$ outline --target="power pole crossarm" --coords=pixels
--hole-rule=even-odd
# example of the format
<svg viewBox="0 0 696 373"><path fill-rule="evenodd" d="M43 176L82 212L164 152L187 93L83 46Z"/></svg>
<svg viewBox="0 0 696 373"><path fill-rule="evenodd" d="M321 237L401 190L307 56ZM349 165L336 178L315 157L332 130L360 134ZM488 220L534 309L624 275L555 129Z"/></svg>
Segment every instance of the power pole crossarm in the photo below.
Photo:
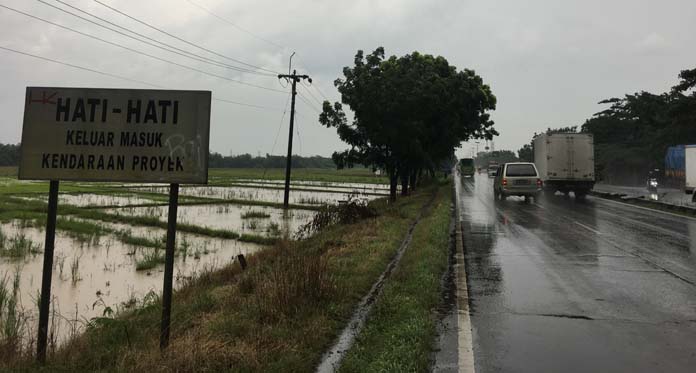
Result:
<svg viewBox="0 0 696 373"><path fill-rule="evenodd" d="M278 79L289 79L292 81L291 104L290 124L289 131L288 148L286 162L286 175L285 180L284 201L283 203L284 209L287 209L289 204L290 176L291 170L292 144L293 140L294 120L295 109L296 83L304 79L308 80L311 84L311 78L307 75L297 75L294 69L292 74L279 74Z"/></svg>

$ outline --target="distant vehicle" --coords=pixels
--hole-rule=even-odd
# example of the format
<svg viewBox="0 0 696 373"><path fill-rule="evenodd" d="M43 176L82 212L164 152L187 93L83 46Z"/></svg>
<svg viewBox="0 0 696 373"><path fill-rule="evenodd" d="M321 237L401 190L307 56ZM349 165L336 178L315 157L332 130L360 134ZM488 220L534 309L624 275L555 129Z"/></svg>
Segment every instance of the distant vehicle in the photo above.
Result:
<svg viewBox="0 0 696 373"><path fill-rule="evenodd" d="M461 174L466 177L470 177L474 176L475 172L474 161L472 158L462 158L459 163L460 169Z"/></svg>
<svg viewBox="0 0 696 373"><path fill-rule="evenodd" d="M497 171L499 167L498 163L495 161L490 161L488 167L487 171L488 177L495 177L497 173Z"/></svg>
<svg viewBox="0 0 696 373"><path fill-rule="evenodd" d="M665 178L664 179L665 184L673 188L684 189L685 185L685 145L677 145L675 146L668 147L665 157L664 174Z"/></svg>
<svg viewBox="0 0 696 373"><path fill-rule="evenodd" d="M544 192L551 194L559 191L567 195L570 191L574 192L576 198L583 198L593 188L595 181L594 147L592 135L583 133L558 133L556 134L545 134L539 135L533 139L534 155L534 162L539 172L543 185Z"/></svg>
<svg viewBox="0 0 696 373"><path fill-rule="evenodd" d="M646 182L646 186L648 191L652 193L657 193L660 182L661 176L661 171L658 169L654 169L649 172L648 175Z"/></svg>
<svg viewBox="0 0 696 373"><path fill-rule="evenodd" d="M534 197L535 201L538 200L538 196L542 193L542 181L539 177L539 173L534 163L522 162L504 163L499 167L499 171L495 177L494 182L494 195L496 199L504 200L509 196L523 196L526 202L529 202L530 197Z"/></svg>
<svg viewBox="0 0 696 373"><path fill-rule="evenodd" d="M686 194L693 194L692 201L696 201L696 193L693 192L696 190L696 145L685 145L685 156L684 160L685 172L685 185L684 189Z"/></svg>

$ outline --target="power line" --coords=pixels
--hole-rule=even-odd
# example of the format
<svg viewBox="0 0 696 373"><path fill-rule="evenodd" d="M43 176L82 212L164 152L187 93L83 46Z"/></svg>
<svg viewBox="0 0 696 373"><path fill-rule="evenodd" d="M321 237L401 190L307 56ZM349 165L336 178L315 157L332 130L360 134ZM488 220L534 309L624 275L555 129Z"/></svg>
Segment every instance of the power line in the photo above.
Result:
<svg viewBox="0 0 696 373"><path fill-rule="evenodd" d="M280 131L282 128L283 121L286 114L288 105L290 101L291 96L290 92L286 101L285 107L283 111L276 136L274 142L271 152L272 155L276 146Z"/></svg>
<svg viewBox="0 0 696 373"><path fill-rule="evenodd" d="M18 54L23 55L61 65L102 75L131 82L137 83L157 88L167 88L160 85L155 84L114 74L101 71L82 66L77 65L29 53L2 46L0 46L0 49ZM212 99L216 101L255 108L273 110L279 110L281 109L251 104L213 97Z"/></svg>
<svg viewBox="0 0 696 373"><path fill-rule="evenodd" d="M320 89L318 85L312 84L312 85L326 101L331 101L324 92ZM311 75L315 76L317 75L313 74L305 65L305 70ZM298 55L298 59L302 59L299 57Z"/></svg>
<svg viewBox="0 0 696 373"><path fill-rule="evenodd" d="M188 54L182 56L220 67L223 67L245 73L261 75L262 76L277 76L274 74L257 72L253 70L232 65L212 59L166 43L130 29L93 14L73 5L66 3L61 0L53 0L89 16L138 36L173 49ZM128 35L124 35L149 45L154 46L172 53L181 54L171 50L154 45L132 37ZM47 5L44 1L40 1ZM116 32L115 30L109 29L110 30Z"/></svg>
<svg viewBox="0 0 696 373"><path fill-rule="evenodd" d="M321 114L321 111L319 110L309 101L301 94L298 91L298 96L308 105L311 109L315 111L319 114Z"/></svg>
<svg viewBox="0 0 696 373"><path fill-rule="evenodd" d="M276 135L270 154L273 155L282 126L284 119L285 116L287 111L288 105L292 96L292 92L289 92L286 101L282 116L281 117ZM268 165L264 164L264 171L262 177L263 181L265 178L267 170L267 166Z"/></svg>
<svg viewBox="0 0 696 373"><path fill-rule="evenodd" d="M212 100L221 102L254 108L271 110L276 111L280 111L284 109L252 104L245 103L216 97L213 97Z"/></svg>
<svg viewBox="0 0 696 373"><path fill-rule="evenodd" d="M316 96L312 93L310 89L307 89L306 91L314 101L318 103L321 108L323 106L323 102L316 98ZM307 88L309 88L312 86L311 82L309 86L304 83L300 83Z"/></svg>
<svg viewBox="0 0 696 373"><path fill-rule="evenodd" d="M137 83L158 88L164 88L164 87L154 84L113 74L69 63L57 60L24 52L2 46L0 46L0 49L35 58L62 65L68 66L74 68L91 72L110 77L128 81Z"/></svg>
<svg viewBox="0 0 696 373"><path fill-rule="evenodd" d="M230 78L212 73L162 58L116 43L74 29L21 11L9 7L1 4L0 7L13 11L38 20L76 33L126 50L136 53L173 65L177 66L206 75L255 88L276 92L286 93L278 89L265 87L235 79ZM45 3L41 0L38 1L65 12L93 23L95 23L75 14L53 6L53 5ZM123 35L130 36L119 31L114 31Z"/></svg>
<svg viewBox="0 0 696 373"><path fill-rule="evenodd" d="M222 54L188 41L152 25L115 8L108 5L98 0L92 0L95 2L109 9L130 19L148 27L155 30L168 36L197 48L226 59L236 62L240 64L271 73L277 74L277 72L258 66L244 62Z"/></svg>
<svg viewBox="0 0 696 373"><path fill-rule="evenodd" d="M277 48L281 49L285 51L292 49L290 48L279 44L262 37L250 31L239 26L235 23L225 18L205 7L192 0L185 0L190 4L202 10L212 16L257 39L267 43ZM312 84L311 86L327 101L331 101L325 93L320 89L318 85ZM309 75L315 75L309 69L305 68ZM324 105L321 102L320 105Z"/></svg>
<svg viewBox="0 0 696 373"><path fill-rule="evenodd" d="M287 49L287 48L272 41L257 35L248 30L245 29L231 21L216 14L207 8L191 0L185 0L190 4L202 10L212 16L220 20L253 37L257 39L267 43L273 46L283 50Z"/></svg>

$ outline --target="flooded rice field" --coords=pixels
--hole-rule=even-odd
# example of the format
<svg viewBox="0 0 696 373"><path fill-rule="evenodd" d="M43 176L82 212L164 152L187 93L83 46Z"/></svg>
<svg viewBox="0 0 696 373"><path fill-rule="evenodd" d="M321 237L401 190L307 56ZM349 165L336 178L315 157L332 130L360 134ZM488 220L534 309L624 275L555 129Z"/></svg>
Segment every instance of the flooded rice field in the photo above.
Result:
<svg viewBox="0 0 696 373"><path fill-rule="evenodd" d="M358 192L368 193L369 192L389 194L389 185L383 184L357 183L347 183L318 181L293 181L291 184L291 188L309 188L316 189L320 188L333 189L349 189ZM234 182L238 183L252 185L269 185L281 187L285 185L283 180L244 179L239 179Z"/></svg>
<svg viewBox="0 0 696 373"><path fill-rule="evenodd" d="M316 213L316 211L295 209L286 212L279 208L260 206L247 206L232 204L183 205L178 207L177 218L178 223L191 224L209 228L230 230L239 233L249 233L273 236L286 235L291 236L298 228L311 220ZM168 217L168 206L154 206L152 207L131 207L107 209L105 211L115 215L132 216L152 216L157 217L164 222Z"/></svg>
<svg viewBox="0 0 696 373"><path fill-rule="evenodd" d="M134 195L98 194L87 193L73 194L69 194L63 193L59 195L58 203L82 207L116 206L123 206L145 204L149 204L157 202L153 200ZM34 197L17 197L22 199L47 201L47 196L36 196Z"/></svg>
<svg viewBox="0 0 696 373"><path fill-rule="evenodd" d="M181 188L179 192L181 196L212 198L228 200L242 200L259 201L275 203L283 203L284 191L280 189L259 188L258 186L232 186L228 187L220 186L186 186ZM317 191L291 190L290 199L290 204L303 205L337 204L350 198L357 198L367 200L371 200L382 197L382 195L365 194L358 191L335 190ZM168 187L144 187L133 190L145 192L163 194L168 193Z"/></svg>
<svg viewBox="0 0 696 373"><path fill-rule="evenodd" d="M120 311L136 305L151 293L160 294L163 278L162 265L164 250L155 248L125 244L113 235L94 236L89 239L79 239L57 230L55 245L52 287L52 333L57 344L84 329L91 318L103 316L105 310ZM43 246L45 231L36 228L24 227L18 221L0 225L0 236L5 237L6 246L25 246L13 255L0 257L0 281L10 285L18 275L20 289L17 299L18 314L23 322L21 333L29 340L35 338L43 259ZM249 254L260 250L263 246L230 240L178 233L174 268L175 288L203 271L214 269L232 262L238 254ZM127 230L135 236L156 240L165 237L165 230L154 228L137 228L126 225L110 224L112 228ZM26 244L17 244L18 240Z"/></svg>
<svg viewBox="0 0 696 373"><path fill-rule="evenodd" d="M142 305L145 299L159 296L162 291L165 230L142 223L144 217L166 222L168 209L164 201L169 188L164 185L71 183L69 192L59 194L58 217L53 268L51 315L49 335L54 346L80 333L93 318L112 315ZM236 180L225 186L183 186L180 190L181 200L188 203L178 207L178 223L194 226L200 235L177 231L175 267L175 289L201 273L232 263L239 254L247 255L264 249L264 245L214 237L201 228L265 238L294 237L299 227L310 221L316 213L312 208L324 204L337 204L350 198L370 200L388 195L388 185L327 182L293 182L290 198L291 204L308 206L285 211L276 207L252 205L259 202L282 203L283 197L282 182L256 179ZM0 315L12 313L17 321L14 325L29 345L35 342L42 272L45 216L44 210L47 197L40 184L0 177L0 203L5 219L0 222ZM70 215L61 215L61 207L72 206ZM197 196L206 198L199 204L195 204ZM0 326L7 327L6 321L0 317Z"/></svg>

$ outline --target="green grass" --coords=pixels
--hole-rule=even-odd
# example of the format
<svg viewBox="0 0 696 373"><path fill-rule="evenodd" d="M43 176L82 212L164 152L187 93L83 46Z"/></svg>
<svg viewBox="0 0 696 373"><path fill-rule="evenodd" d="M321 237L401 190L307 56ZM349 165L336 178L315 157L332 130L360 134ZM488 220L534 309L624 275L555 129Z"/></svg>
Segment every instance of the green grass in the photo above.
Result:
<svg viewBox="0 0 696 373"><path fill-rule="evenodd" d="M247 258L249 268L244 272L235 264L214 272L207 272L174 294L170 347L163 353L159 351L158 338L161 309L158 301L89 328L86 333L61 348L42 369L29 361L11 368L50 371L104 371L109 372L147 370L155 371L262 371L267 372L312 371L323 353L334 340L349 318L355 306L368 291L394 255L410 224L432 194L433 188L423 187L418 193L390 204L383 200L372 202L381 215L354 224L333 226L306 240L292 243L282 243Z"/></svg>
<svg viewBox="0 0 696 373"><path fill-rule="evenodd" d="M241 214L241 218L243 219L247 219L262 218L260 219L270 218L271 216L270 214L263 211L248 211Z"/></svg>
<svg viewBox="0 0 696 373"><path fill-rule="evenodd" d="M144 251L140 257L136 259L136 271L148 270L153 268L160 264L164 264L165 260L165 255L163 251L156 249L150 249Z"/></svg>
<svg viewBox="0 0 696 373"><path fill-rule="evenodd" d="M37 254L41 252L41 245L33 243L24 233L20 231L13 236L7 236L4 232L0 236L0 257L19 258L23 258L31 254Z"/></svg>
<svg viewBox="0 0 696 373"><path fill-rule="evenodd" d="M350 349L341 366L340 372L410 372L427 371L431 363L432 346L434 345L436 316L433 311L440 301L441 289L441 279L448 266L448 247L451 195L448 187L444 187L440 192L431 211L415 228L412 240L399 265L385 285L382 296L377 300L362 332L358 335L355 345Z"/></svg>

